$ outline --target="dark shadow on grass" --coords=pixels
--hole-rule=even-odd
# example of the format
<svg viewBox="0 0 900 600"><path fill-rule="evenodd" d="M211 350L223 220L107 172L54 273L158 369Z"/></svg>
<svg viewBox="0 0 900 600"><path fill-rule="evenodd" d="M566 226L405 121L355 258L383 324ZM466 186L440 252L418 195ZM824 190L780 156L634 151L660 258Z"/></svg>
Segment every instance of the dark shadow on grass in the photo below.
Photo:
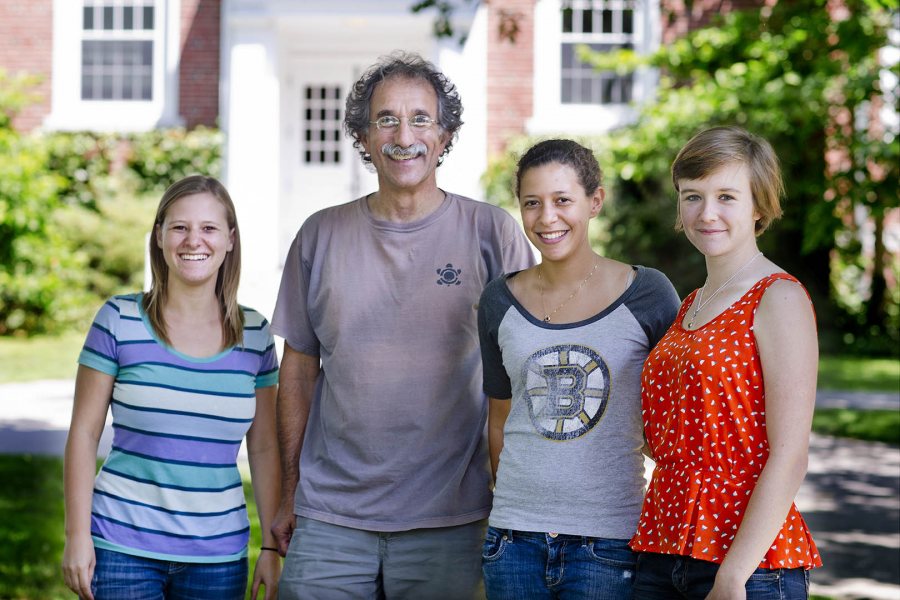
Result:
<svg viewBox="0 0 900 600"><path fill-rule="evenodd" d="M885 444L863 442L817 435L812 437L810 466L800 496L808 499L812 507L802 511L822 555L824 567L813 572L811 580L819 585L834 585L842 580L859 579L900 586L900 448Z"/></svg>
<svg viewBox="0 0 900 600"><path fill-rule="evenodd" d="M0 424L0 454L21 454L55 456L63 456L67 435L67 430L42 428L40 422L22 421L14 424ZM110 449L112 438L112 431L111 427L105 427L98 449L98 456L105 457Z"/></svg>

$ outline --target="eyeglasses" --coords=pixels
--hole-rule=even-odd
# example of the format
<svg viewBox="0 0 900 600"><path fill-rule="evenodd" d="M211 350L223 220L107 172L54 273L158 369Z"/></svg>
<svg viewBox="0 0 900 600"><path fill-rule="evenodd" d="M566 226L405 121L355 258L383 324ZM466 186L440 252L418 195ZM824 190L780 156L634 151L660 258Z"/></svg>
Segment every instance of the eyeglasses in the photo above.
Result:
<svg viewBox="0 0 900 600"><path fill-rule="evenodd" d="M369 123L375 125L379 131L395 131L400 125L401 119L395 116L389 115L384 115ZM424 130L428 129L437 123L437 121L424 114L418 114L405 119L409 126L414 129L420 130Z"/></svg>

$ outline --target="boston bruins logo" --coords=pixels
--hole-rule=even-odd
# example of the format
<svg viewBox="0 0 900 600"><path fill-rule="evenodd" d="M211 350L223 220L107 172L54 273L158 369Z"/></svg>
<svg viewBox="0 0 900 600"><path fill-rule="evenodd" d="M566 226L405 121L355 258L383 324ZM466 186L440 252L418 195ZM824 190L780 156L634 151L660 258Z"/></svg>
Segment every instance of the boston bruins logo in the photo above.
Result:
<svg viewBox="0 0 900 600"><path fill-rule="evenodd" d="M570 440L580 437L589 431L598 423L606 408L609 395L609 371L605 362L593 349L578 345L558 345L535 352L527 361L524 367L525 382L525 396L533 426L542 436L554 440Z"/></svg>

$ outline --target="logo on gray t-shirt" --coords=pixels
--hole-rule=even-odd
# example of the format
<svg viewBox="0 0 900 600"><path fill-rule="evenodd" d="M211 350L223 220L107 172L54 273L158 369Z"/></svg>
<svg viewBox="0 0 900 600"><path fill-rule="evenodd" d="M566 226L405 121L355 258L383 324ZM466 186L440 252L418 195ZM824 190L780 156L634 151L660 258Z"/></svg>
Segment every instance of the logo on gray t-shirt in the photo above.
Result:
<svg viewBox="0 0 900 600"><path fill-rule="evenodd" d="M562 344L542 349L529 356L524 365L525 385L525 395L532 423L539 434L548 439L562 441L573 440L587 433L598 423L606 408L609 395L609 370L607 364L596 351L586 346Z"/></svg>
<svg viewBox="0 0 900 600"><path fill-rule="evenodd" d="M451 263L447 263L445 267L436 269L437 274L441 277L435 282L439 285L460 285L461 283L459 276L462 272L462 269L454 268Z"/></svg>

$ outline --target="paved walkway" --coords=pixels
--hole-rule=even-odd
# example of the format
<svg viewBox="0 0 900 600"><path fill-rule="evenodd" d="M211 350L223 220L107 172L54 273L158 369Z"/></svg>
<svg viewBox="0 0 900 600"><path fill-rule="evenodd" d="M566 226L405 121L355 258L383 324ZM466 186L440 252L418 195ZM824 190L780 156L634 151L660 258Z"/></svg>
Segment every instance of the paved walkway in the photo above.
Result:
<svg viewBox="0 0 900 600"><path fill-rule="evenodd" d="M900 447L821 436L814 434L811 439L809 471L797 497L797 504L812 530L826 565L811 574L812 593L839 599L900 600ZM62 455L71 413L73 382L69 380L0 385L0 453L28 453ZM819 392L816 406L832 408L886 409L900 410L900 394L881 394L834 392ZM111 435L108 426L101 441L100 455L108 453Z"/></svg>

